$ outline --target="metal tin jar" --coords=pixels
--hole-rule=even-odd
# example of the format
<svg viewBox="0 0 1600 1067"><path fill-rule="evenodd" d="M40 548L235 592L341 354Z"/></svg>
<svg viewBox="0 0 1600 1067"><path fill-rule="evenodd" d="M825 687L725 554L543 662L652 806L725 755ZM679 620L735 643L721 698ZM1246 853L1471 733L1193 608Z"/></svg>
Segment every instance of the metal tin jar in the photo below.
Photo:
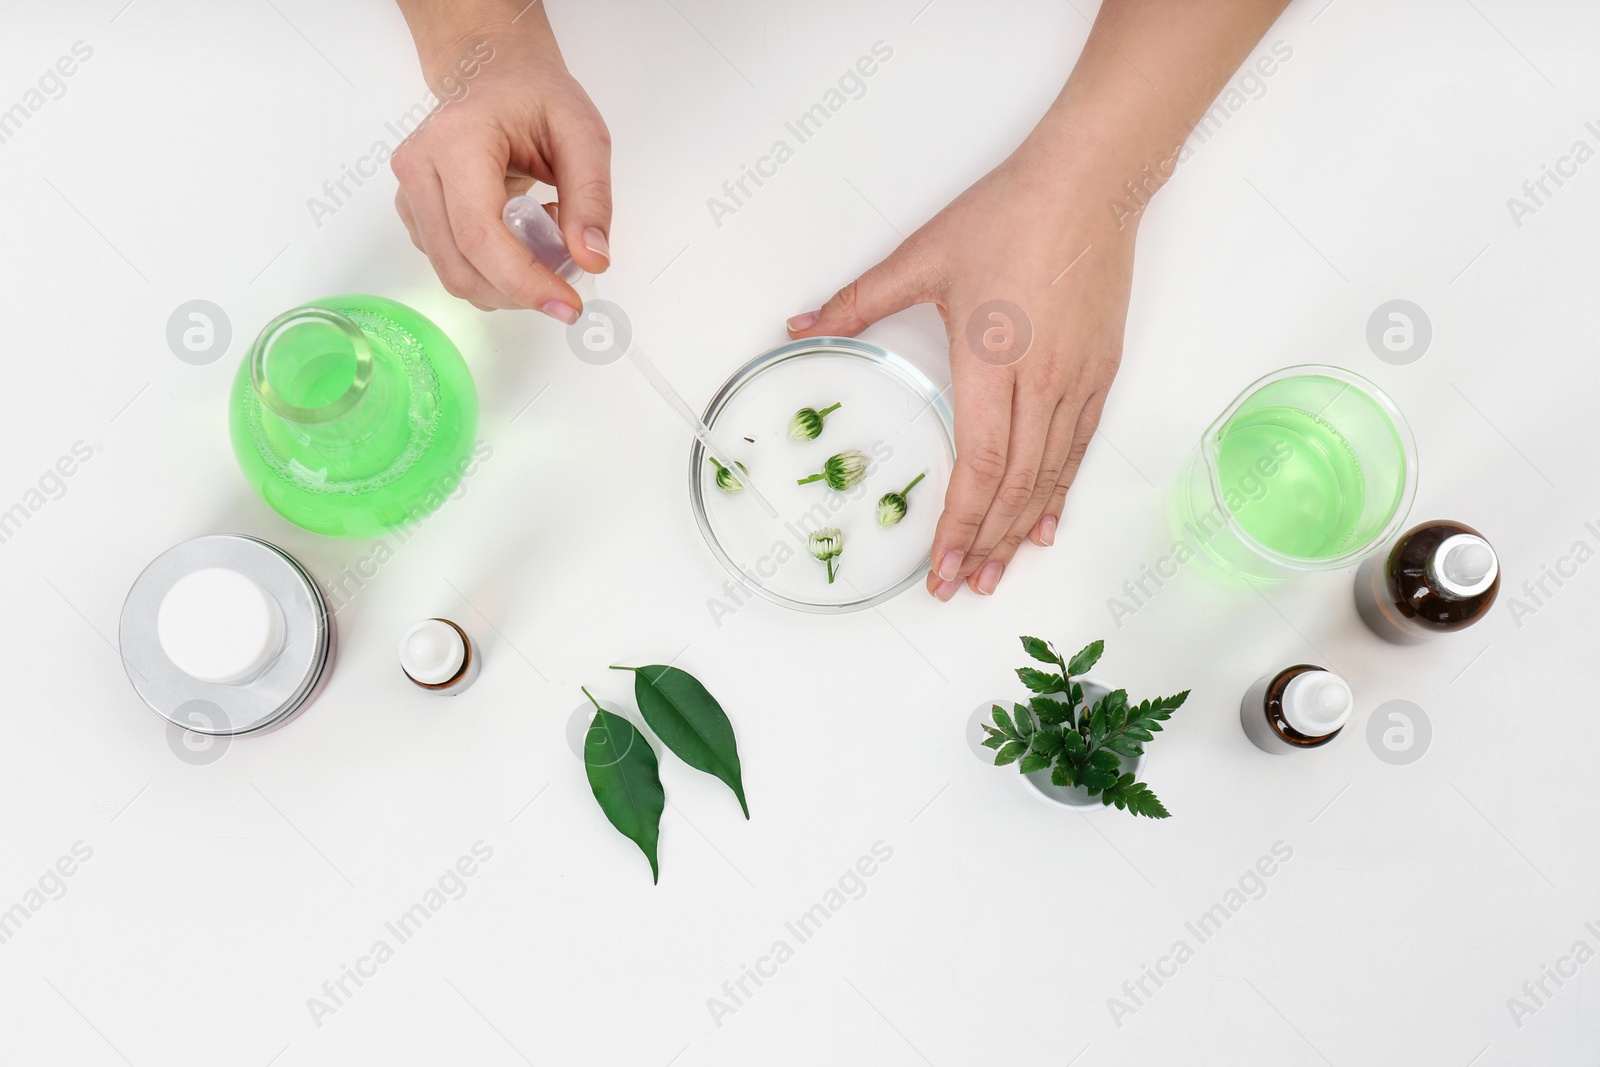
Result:
<svg viewBox="0 0 1600 1067"><path fill-rule="evenodd" d="M181 543L158 556L136 579L125 601L119 628L120 651L128 677L138 695L156 713L177 727L200 734L224 737L263 733L286 724L319 693L331 671L335 645L334 624L321 591L309 573L288 553L260 539L235 534L201 536ZM166 597L183 578L208 569L222 569L251 580L276 608L281 626L276 648L250 677L236 682L214 682L195 677L178 666L162 643L158 622Z"/></svg>

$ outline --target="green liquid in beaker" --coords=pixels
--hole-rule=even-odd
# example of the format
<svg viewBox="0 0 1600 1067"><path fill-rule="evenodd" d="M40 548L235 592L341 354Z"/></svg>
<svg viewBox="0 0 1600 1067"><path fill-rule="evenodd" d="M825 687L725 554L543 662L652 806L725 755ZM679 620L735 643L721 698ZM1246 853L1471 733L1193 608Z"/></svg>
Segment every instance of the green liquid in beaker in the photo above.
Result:
<svg viewBox="0 0 1600 1067"><path fill-rule="evenodd" d="M1346 439L1324 419L1299 408L1272 406L1239 413L1220 430L1217 445L1217 467L1226 503L1243 530L1263 546L1285 555L1311 559L1338 557L1350 545L1363 511L1364 481L1361 466Z"/></svg>

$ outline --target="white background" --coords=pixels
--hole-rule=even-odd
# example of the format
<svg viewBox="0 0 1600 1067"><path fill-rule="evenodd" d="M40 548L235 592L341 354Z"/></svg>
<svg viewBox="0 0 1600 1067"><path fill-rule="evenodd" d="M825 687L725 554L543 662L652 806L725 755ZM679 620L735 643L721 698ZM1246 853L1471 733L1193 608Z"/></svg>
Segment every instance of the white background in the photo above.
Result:
<svg viewBox="0 0 1600 1067"><path fill-rule="evenodd" d="M1518 228L1505 202L1600 120L1593 5L1482 0L1296 2L1267 36L1294 56L1181 170L1144 225L1124 364L1054 549L1021 552L996 597L939 604L915 589L876 612L811 618L757 602L716 626L706 605L726 581L690 520L683 427L627 362L595 368L571 356L560 327L534 314L480 314L446 296L394 217L386 171L318 228L305 203L424 94L402 19L383 1L5 3L0 108L15 102L79 39L94 56L0 151L7 397L0 433L0 507L10 507L79 439L94 455L0 550L7 696L0 762L0 909L12 905L80 839L94 854L0 950L0 1058L9 1063L175 1065L919 1063L1473 1065L1589 1063L1600 1040L1593 961L1518 1026L1506 1002L1600 922L1593 688L1600 563L1587 562L1533 613L1513 618L1509 597L1596 532L1594 265L1600 162L1592 162ZM1087 34L1088 6L948 0L788 5L721 0L555 3L557 35L614 133L616 214L605 295L628 308L640 342L697 406L737 367L1005 155L1056 92ZM207 766L182 761L130 688L111 642L128 585L154 555L202 532L243 531L280 543L326 581L374 550L294 530L248 493L226 439L225 389L250 338L270 316L305 299L352 289L410 302L457 339L477 377L492 460L341 612L338 672L322 698L284 731L238 742ZM1347 365L1390 390L1415 425L1424 469L1414 517L1455 517L1484 529L1503 554L1504 601L1481 626L1415 650L1385 646L1359 628L1344 572L1259 591L1220 587L1191 567L1118 628L1106 601L1167 549L1166 488L1191 442L1242 385L1275 367L1313 360ZM1141 696L1195 691L1152 751L1148 775L1175 816L1163 823L1052 810L970 752L963 729L981 701L1016 697L1019 632L1067 646L1108 638L1099 673ZM737 723L753 822L717 782L667 759L661 885L600 815L565 736L581 683L631 706L626 679L605 666L673 659L707 682ZM1327 751L1275 759L1253 749L1237 726L1237 698L1258 675L1306 659L1346 672L1359 694L1353 726ZM748 205L717 228L704 203L880 39L895 57ZM445 703L406 687L393 658L404 625L433 613L455 616L483 641L488 665L472 692ZM474 880L319 1028L306 1005L480 839L494 850ZM879 840L894 858L720 1028L706 1006ZM1294 857L1134 1014L1115 1023L1106 1001L1155 962L1279 840ZM1433 347L1409 367L1380 363L1364 341L1372 309L1394 297L1416 301L1433 320ZM177 360L164 339L172 309L199 297L224 307L235 332L225 359L200 368ZM1372 709L1395 698L1426 709L1434 740L1419 763L1388 766L1364 740ZM921 307L867 333L947 379L937 316Z"/></svg>

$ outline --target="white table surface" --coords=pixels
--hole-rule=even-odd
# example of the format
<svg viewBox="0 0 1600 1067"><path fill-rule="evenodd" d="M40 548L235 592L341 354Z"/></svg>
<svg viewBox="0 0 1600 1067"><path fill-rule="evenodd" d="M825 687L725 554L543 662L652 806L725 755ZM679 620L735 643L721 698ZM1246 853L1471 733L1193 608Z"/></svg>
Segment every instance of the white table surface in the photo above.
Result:
<svg viewBox="0 0 1600 1067"><path fill-rule="evenodd" d="M319 228L304 205L424 93L403 23L387 2L102 0L5 7L0 108L17 101L79 40L93 55L0 149L8 388L0 435L0 509L18 502L79 441L93 454L0 548L7 673L0 906L30 913L0 948L0 1061L78 1065L670 1064L1578 1064L1600 1047L1595 961L1516 1014L1507 1002L1582 943L1600 949L1600 802L1593 788L1600 483L1595 464L1595 227L1600 218L1600 162L1589 162L1519 227L1505 201L1580 140L1600 148L1599 13L1588 3L1297 1L1267 36L1293 55L1181 170L1145 222L1123 366L1053 550L1021 552L996 597L940 605L915 589L875 612L811 618L756 601L717 626L706 603L725 583L687 509L684 429L627 362L597 368L572 357L559 326L532 314L481 314L445 295L394 217L386 170ZM695 405L730 372L1005 155L1054 94L1086 36L1089 6L952 0L802 4L615 0L554 4L553 24L615 136L615 264L601 292L628 309L640 342ZM292 529L250 494L225 434L225 387L260 324L297 301L352 289L410 302L457 339L477 376L492 459L341 611L337 675L300 720L200 765L177 758L111 648L124 594L144 563L183 538L233 530L277 541L327 581L375 551ZM1106 601L1167 549L1167 485L1200 429L1253 377L1307 360L1349 366L1390 390L1415 425L1424 471L1413 515L1467 520L1495 540L1506 568L1503 601L1479 627L1413 650L1386 646L1360 628L1342 572L1263 591L1228 590L1190 567L1118 628ZM1148 777L1175 814L1164 823L1050 810L972 754L962 732L981 701L1017 695L1018 633L1110 645L1098 672L1142 695L1195 691L1152 751ZM631 705L626 680L605 666L674 658L710 685L736 721L753 822L714 780L666 760L661 883L601 817L565 734L582 685ZM1328 751L1277 760L1254 750L1237 725L1237 698L1257 675L1307 659L1347 673L1359 697L1353 726ZM735 216L715 225L704 203L880 39L894 59ZM431 613L455 616L483 641L488 666L471 693L444 703L407 688L393 657L402 627ZM320 1026L307 1005L480 840L493 858ZM233 324L231 349L210 366L181 363L164 341L172 309L197 297L217 302ZM1367 349L1367 316L1395 297L1425 308L1435 335L1423 359L1390 366ZM1424 708L1434 733L1423 759L1397 767L1377 759L1364 734L1374 708L1399 698ZM785 929L879 841L893 857L805 944ZM924 306L867 332L948 381L938 317ZM1293 856L1204 944L1187 929L1281 841ZM707 1002L783 939L794 952L734 1013L715 1018ZM1107 1003L1182 940L1193 955L1120 1019ZM1509 598L1558 564L1573 575L1535 610L1514 618ZM27 895L76 843L90 851L55 900Z"/></svg>

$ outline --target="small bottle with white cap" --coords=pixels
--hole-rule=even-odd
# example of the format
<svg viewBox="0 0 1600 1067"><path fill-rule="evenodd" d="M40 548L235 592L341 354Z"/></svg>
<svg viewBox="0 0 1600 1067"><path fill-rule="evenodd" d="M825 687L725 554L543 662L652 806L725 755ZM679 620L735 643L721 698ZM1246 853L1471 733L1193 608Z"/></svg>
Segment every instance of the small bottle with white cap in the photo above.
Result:
<svg viewBox="0 0 1600 1067"><path fill-rule="evenodd" d="M1265 752L1278 754L1319 747L1333 740L1349 719L1353 708L1353 696L1349 685L1342 677L1315 665L1300 664L1260 679L1246 693L1241 703L1241 723L1249 739Z"/></svg>
<svg viewBox="0 0 1600 1067"><path fill-rule="evenodd" d="M448 619L432 618L416 623L405 632L399 643L399 658L406 677L420 689L438 695L456 695L468 688L477 678L481 665L480 651L462 627Z"/></svg>
<svg viewBox="0 0 1600 1067"><path fill-rule="evenodd" d="M1478 531L1455 521L1431 521L1415 527L1402 535L1387 555L1369 559L1358 569L1354 596L1361 619L1379 636L1398 644L1415 644L1433 635L1464 629L1487 615L1500 589L1498 559L1491 545Z"/></svg>

